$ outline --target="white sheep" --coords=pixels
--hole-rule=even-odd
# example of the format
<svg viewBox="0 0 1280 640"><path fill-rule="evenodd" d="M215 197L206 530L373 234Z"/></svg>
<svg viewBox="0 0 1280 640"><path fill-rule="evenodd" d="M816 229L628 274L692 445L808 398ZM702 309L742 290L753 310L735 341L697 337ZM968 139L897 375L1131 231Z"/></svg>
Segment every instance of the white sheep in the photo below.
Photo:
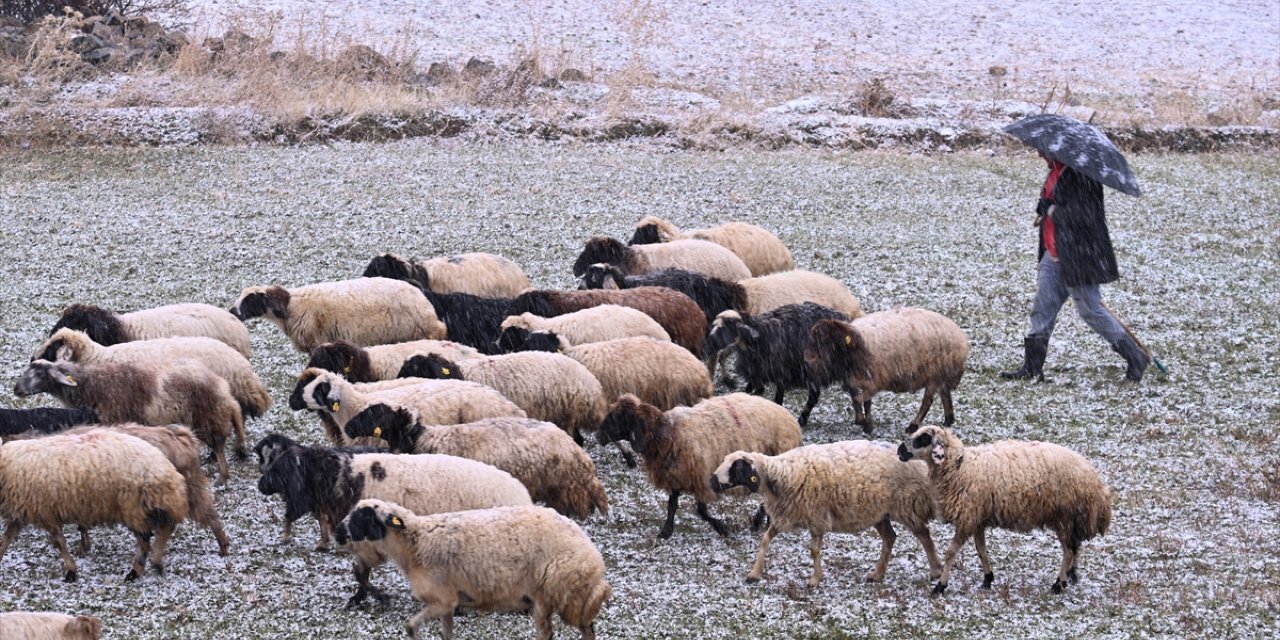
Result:
<svg viewBox="0 0 1280 640"><path fill-rule="evenodd" d="M374 257L364 272L364 277L384 277L416 282L425 289L439 293L463 293L488 298L513 298L532 286L529 280L518 264L504 257L488 253L469 253L437 257L420 261L415 261L389 253Z"/></svg>
<svg viewBox="0 0 1280 640"><path fill-rule="evenodd" d="M306 353L322 344L343 339L360 346L396 343L424 339L445 339L447 331L422 291L411 283L385 278L359 278L350 280L320 283L289 289L276 285L251 287L244 290L231 308L231 313L242 320L264 316L283 331L297 350Z"/></svg>
<svg viewBox="0 0 1280 640"><path fill-rule="evenodd" d="M13 611L0 614L0 638L7 640L98 640L102 629L102 623L97 617L82 615L78 616L49 612L29 612Z"/></svg>
<svg viewBox="0 0 1280 640"><path fill-rule="evenodd" d="M767 549L776 534L794 530L808 530L811 536L810 547L813 569L808 585L815 588L822 579L821 552L825 533L857 533L874 526L882 541L880 559L866 580L877 582L883 580L896 537L891 520L907 526L924 548L933 578L940 573L940 565L927 524L934 514L934 500L924 463L903 464L898 459L891 444L862 441L848 441L799 447L774 456L753 452L736 452L727 456L716 470L712 480L712 487L719 491L741 486L761 495L771 525L763 536L747 582L756 582L762 577Z"/></svg>
<svg viewBox="0 0 1280 640"><path fill-rule="evenodd" d="M415 355L437 354L454 362L481 356L480 352L473 348L452 341L432 340L419 340L407 342L360 347L346 341L339 341L323 344L313 349L306 367L313 367L340 373L350 381L356 383L372 382L395 379L407 359Z"/></svg>
<svg viewBox="0 0 1280 640"><path fill-rule="evenodd" d="M670 336L658 322L641 311L629 307L607 304L557 316L546 318L529 313L506 317L500 327L504 334L509 330L520 329L527 333L535 331L552 331L571 345L599 342L621 338L646 336L670 342Z"/></svg>
<svg viewBox="0 0 1280 640"><path fill-rule="evenodd" d="M413 594L425 607L405 625L413 639L427 620L440 619L443 639L452 639L454 610L460 606L482 611L521 611L531 608L539 640L549 640L553 635L552 616L557 614L565 623L578 629L584 640L595 640L594 621L611 592L602 556L578 525L545 507L509 507L420 516L399 505L376 500L362 500L340 525L339 538L370 546L393 561L409 581Z"/></svg>
<svg viewBox="0 0 1280 640"><path fill-rule="evenodd" d="M706 399L691 407L678 407L666 412L631 395L624 395L612 406L597 435L600 445L626 439L643 460L646 473L655 487L669 493L665 523L658 534L660 538L669 538L673 531L675 514L681 493L693 493L698 515L722 536L728 534L727 526L707 512L707 504L719 500L720 494L713 490L710 479L724 457L736 451L757 451L773 456L801 445L801 430L796 420L786 409L766 400L740 392Z"/></svg>
<svg viewBox="0 0 1280 640"><path fill-rule="evenodd" d="M852 321L822 320L813 325L803 355L817 384L826 385L838 382L850 393L857 424L870 434L874 425L871 415L871 399L881 391L906 392L925 391L920 407L908 429L918 428L927 415L936 394L942 399L946 426L954 424L954 412L951 394L961 380L970 346L966 334L955 322L936 312L917 308L896 308L867 315Z"/></svg>
<svg viewBox="0 0 1280 640"><path fill-rule="evenodd" d="M844 283L822 273L800 270L790 270L744 280L737 283L744 291L745 305L738 311L752 315L764 313L785 305L812 302L835 310L855 319L864 315L859 302Z"/></svg>
<svg viewBox="0 0 1280 640"><path fill-rule="evenodd" d="M617 265L625 274L641 274L668 268L679 268L734 282L750 278L752 273L738 256L722 245L702 240L679 240L661 244L626 246L616 239L601 236L590 238L572 267L574 277L581 277L590 266L599 263Z"/></svg>
<svg viewBox="0 0 1280 640"><path fill-rule="evenodd" d="M582 433L595 431L607 410L609 400L595 375L574 358L555 353L523 352L511 354L479 357L455 363L436 355L416 356L409 359L399 374L403 377L438 379L459 379L481 384L493 389L522 409L530 418L556 424L578 442L582 442ZM666 341L675 350L687 354L686 350Z"/></svg>
<svg viewBox="0 0 1280 640"><path fill-rule="evenodd" d="M183 303L119 314L99 306L87 304L74 304L66 307L50 334L64 327L84 332L97 343L107 346L123 342L173 337L206 337L218 340L237 350L247 358L251 356L251 350L248 330L243 323L226 310L205 304Z"/></svg>
<svg viewBox="0 0 1280 640"><path fill-rule="evenodd" d="M1078 581L1077 566L1082 542L1107 533L1112 517L1112 493L1086 458L1060 445L1034 441L1003 441L968 448L951 431L937 426L925 426L915 431L898 449L899 458L905 461L915 459L926 461L941 518L955 526L954 536L946 551L941 576L934 588L935 595L945 592L955 559L969 538L973 537L983 572L983 589L992 586L994 575L986 548L985 531L991 526L1023 533L1042 528L1055 533L1063 550L1063 560L1052 587L1053 594Z"/></svg>
<svg viewBox="0 0 1280 640"><path fill-rule="evenodd" d="M491 418L471 423L451 425L423 425L413 410L373 404L346 423L344 431L349 439L376 438L386 441L393 453L434 453L463 457L480 461L508 472L525 485L534 501L543 503L561 513L585 519L595 510L608 514L608 502L591 458L567 433L552 423L523 418Z"/></svg>
<svg viewBox="0 0 1280 640"><path fill-rule="evenodd" d="M105 347L96 343L82 332L60 328L37 349L31 360L65 360L82 363L105 362L139 362L156 360L167 361L184 358L198 361L228 382L245 418L258 417L265 413L271 402L269 393L247 359L236 350L217 340L201 337L180 337L133 341Z"/></svg>
<svg viewBox="0 0 1280 640"><path fill-rule="evenodd" d="M95 362L85 363L37 360L29 364L15 386L15 394L21 396L48 393L69 407L93 408L103 423L137 422L153 427L175 423L190 426L199 440L209 447L217 462L222 485L230 478L226 451L227 440L234 435L236 455L242 460L247 456L243 416L227 382L198 361L179 359L171 361L156 360L143 362Z"/></svg>
<svg viewBox="0 0 1280 640"><path fill-rule="evenodd" d="M153 567L162 573L165 548L175 529L189 515L186 481L159 449L138 438L113 431L97 429L84 434L51 436L13 442L0 441L0 511L7 525L0 543L0 560L23 526L31 525L45 530L62 557L66 581L75 582L78 570L61 531L62 525L71 524L87 527L122 523L135 534L137 549L126 582L144 575L148 547Z"/></svg>
<svg viewBox="0 0 1280 640"><path fill-rule="evenodd" d="M317 415L331 444L336 445L344 444L340 426L330 412L323 410L327 401L328 387L319 388L311 383L324 372L333 369L308 367L300 373L288 401L290 409L294 411L311 410ZM379 391L417 385L425 381L420 379L400 378L393 379L351 383L354 389L361 392L372 393ZM353 415L356 407L352 406L349 411L342 414L344 420ZM337 372L344 376L348 374Z"/></svg>
<svg viewBox="0 0 1280 640"><path fill-rule="evenodd" d="M740 222L731 222L709 228L682 231L669 221L653 216L645 216L636 225L630 244L635 245L670 242L681 239L698 239L714 242L726 247L738 256L750 269L753 277L793 269L795 265L794 259L785 244L772 233L758 226Z"/></svg>

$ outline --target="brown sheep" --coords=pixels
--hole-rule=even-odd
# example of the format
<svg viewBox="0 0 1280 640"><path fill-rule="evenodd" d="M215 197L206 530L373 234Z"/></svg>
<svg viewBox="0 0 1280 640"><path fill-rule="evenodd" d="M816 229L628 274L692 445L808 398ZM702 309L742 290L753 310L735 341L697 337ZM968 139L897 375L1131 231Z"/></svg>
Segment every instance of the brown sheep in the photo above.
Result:
<svg viewBox="0 0 1280 640"><path fill-rule="evenodd" d="M508 316L529 313L546 318L605 304L613 304L640 310L658 322L669 335L672 341L688 350L697 357L701 357L708 324L703 312L691 298L674 290L661 287L638 287L624 290L582 290L572 291L538 290L525 292L515 299L508 310Z"/></svg>

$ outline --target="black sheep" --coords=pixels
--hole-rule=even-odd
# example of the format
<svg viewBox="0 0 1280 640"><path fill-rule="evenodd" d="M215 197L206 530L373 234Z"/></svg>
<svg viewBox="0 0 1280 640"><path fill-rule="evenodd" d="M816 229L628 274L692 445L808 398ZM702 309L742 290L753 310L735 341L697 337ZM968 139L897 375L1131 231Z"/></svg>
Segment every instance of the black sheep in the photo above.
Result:
<svg viewBox="0 0 1280 640"><path fill-rule="evenodd" d="M43 407L28 409L0 409L0 437L16 435L29 431L33 431L43 434L49 434L68 429L74 426L100 423L99 417L94 410L87 408L55 408Z"/></svg>
<svg viewBox="0 0 1280 640"><path fill-rule="evenodd" d="M627 289L645 286L660 286L679 291L694 300L706 317L709 327L719 313L728 310L740 310L746 307L746 294L744 288L735 283L685 270L672 268L636 275L626 275L617 266L606 264L595 264L588 267L581 279L579 289L597 289L612 288Z"/></svg>

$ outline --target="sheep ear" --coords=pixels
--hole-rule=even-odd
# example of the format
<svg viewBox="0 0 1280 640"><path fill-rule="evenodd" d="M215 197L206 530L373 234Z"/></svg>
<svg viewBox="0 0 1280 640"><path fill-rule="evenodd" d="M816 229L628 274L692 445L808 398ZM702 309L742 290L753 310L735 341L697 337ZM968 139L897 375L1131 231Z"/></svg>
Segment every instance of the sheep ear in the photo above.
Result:
<svg viewBox="0 0 1280 640"><path fill-rule="evenodd" d="M54 381L65 386L72 387L78 386L77 382L74 380L73 376L57 368L50 368L49 372Z"/></svg>
<svg viewBox="0 0 1280 640"><path fill-rule="evenodd" d="M55 360L59 360L72 361L74 358L74 349L64 341L57 347Z"/></svg>
<svg viewBox="0 0 1280 640"><path fill-rule="evenodd" d="M402 519L395 515L391 515L386 519L385 523L387 527L397 529L404 529L405 525Z"/></svg>
<svg viewBox="0 0 1280 640"><path fill-rule="evenodd" d="M931 455L934 462L940 464L944 462L946 458L946 449L943 442L939 438L933 446Z"/></svg>

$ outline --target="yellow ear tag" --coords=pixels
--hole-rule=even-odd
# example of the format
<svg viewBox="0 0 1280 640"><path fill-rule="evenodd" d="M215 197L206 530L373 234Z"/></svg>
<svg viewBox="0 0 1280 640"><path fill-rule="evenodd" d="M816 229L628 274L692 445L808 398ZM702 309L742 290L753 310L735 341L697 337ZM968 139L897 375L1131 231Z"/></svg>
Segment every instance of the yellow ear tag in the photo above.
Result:
<svg viewBox="0 0 1280 640"><path fill-rule="evenodd" d="M754 475L753 474L750 478L750 482L754 484L754 483L758 483L758 476Z"/></svg>
<svg viewBox="0 0 1280 640"><path fill-rule="evenodd" d="M392 526L399 527L403 526L402 521L397 517L393 516L390 521Z"/></svg>
<svg viewBox="0 0 1280 640"><path fill-rule="evenodd" d="M344 374L348 374L351 373L351 367L349 366L345 366L343 372L344 370Z"/></svg>
<svg viewBox="0 0 1280 640"><path fill-rule="evenodd" d="M333 412L336 412L340 410L340 403L336 401L332 403L331 408Z"/></svg>
<svg viewBox="0 0 1280 640"><path fill-rule="evenodd" d="M850 345L852 341L851 336L847 335L846 334L844 341L847 346Z"/></svg>
<svg viewBox="0 0 1280 640"><path fill-rule="evenodd" d="M380 426L375 426L375 427L372 432L372 435L376 438L380 437L382 432L382 430Z"/></svg>
<svg viewBox="0 0 1280 640"><path fill-rule="evenodd" d="M442 367L441 371L443 375L450 375L450 369L446 367Z"/></svg>
<svg viewBox="0 0 1280 640"><path fill-rule="evenodd" d="M67 381L70 383L74 384L76 382L75 381L72 375L68 374L65 375Z"/></svg>

